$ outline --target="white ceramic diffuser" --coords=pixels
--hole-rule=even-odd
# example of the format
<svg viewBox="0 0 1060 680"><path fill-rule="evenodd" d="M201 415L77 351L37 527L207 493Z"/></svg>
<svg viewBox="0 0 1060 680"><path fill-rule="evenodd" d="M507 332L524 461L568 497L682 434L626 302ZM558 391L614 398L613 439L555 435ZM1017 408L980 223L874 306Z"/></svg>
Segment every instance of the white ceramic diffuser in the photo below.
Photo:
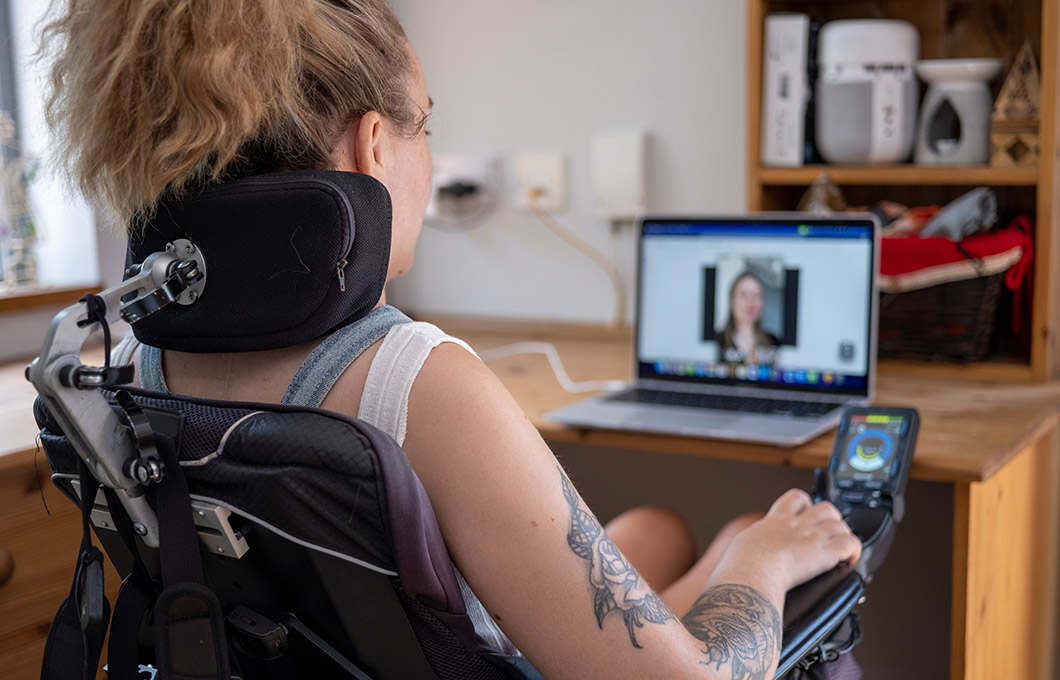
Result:
<svg viewBox="0 0 1060 680"><path fill-rule="evenodd" d="M916 68L918 76L929 85L921 107L914 161L918 164L936 166L961 166L987 164L990 156L990 120L993 104L988 84L1001 70L1002 62L998 59L945 59L918 61Z"/></svg>

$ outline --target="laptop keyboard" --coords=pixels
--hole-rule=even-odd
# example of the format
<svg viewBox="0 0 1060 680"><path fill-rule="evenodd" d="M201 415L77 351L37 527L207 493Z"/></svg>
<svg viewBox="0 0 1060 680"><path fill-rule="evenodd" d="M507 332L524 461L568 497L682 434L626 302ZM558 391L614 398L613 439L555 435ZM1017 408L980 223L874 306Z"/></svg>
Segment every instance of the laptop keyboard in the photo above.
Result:
<svg viewBox="0 0 1060 680"><path fill-rule="evenodd" d="M639 388L625 391L611 396L608 400L617 401L690 407L755 413L787 415L805 417L819 416L841 407L842 402L810 402L697 393L656 390Z"/></svg>

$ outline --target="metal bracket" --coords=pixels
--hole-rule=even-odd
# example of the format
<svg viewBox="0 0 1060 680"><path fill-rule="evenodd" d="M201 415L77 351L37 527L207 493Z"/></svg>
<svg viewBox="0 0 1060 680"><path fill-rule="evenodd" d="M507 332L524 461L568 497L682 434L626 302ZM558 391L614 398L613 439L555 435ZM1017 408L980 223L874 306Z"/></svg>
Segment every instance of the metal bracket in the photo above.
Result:
<svg viewBox="0 0 1060 680"><path fill-rule="evenodd" d="M191 504L194 522L204 551L231 558L238 559L248 552L249 546L242 534L232 528L229 518L232 514L227 508L210 502L192 499ZM98 528L114 531L116 528L102 488L97 493L91 512L91 523ZM52 478L67 480L80 503L80 481L75 477L63 474L57 474Z"/></svg>
<svg viewBox="0 0 1060 680"><path fill-rule="evenodd" d="M126 379L119 371L113 377L103 369L82 366L79 354L86 339L102 326L99 321L88 321L86 303L80 302L66 308L54 318L45 336L40 356L27 367L26 376L33 384L54 419L91 472L102 484L115 490L146 544L151 547L158 547L157 518L143 496L143 484L157 477L158 469L150 466L127 468L126 462L139 457L134 443L125 434L125 426L98 389L111 377ZM205 261L201 252L190 241L178 239L164 252L153 253L127 272L128 279L97 294L107 325L123 318L132 322L172 302L191 305L202 292L205 281ZM133 295L139 296L127 303L121 301Z"/></svg>
<svg viewBox="0 0 1060 680"><path fill-rule="evenodd" d="M201 251L188 239L178 239L166 245L166 258L157 258L158 253L148 257L143 263L130 267L125 274L131 278L147 273L158 284L154 289L144 292L134 300L124 303L121 309L121 318L132 324L173 302L183 305L192 305L203 292L206 279L206 263Z"/></svg>
<svg viewBox="0 0 1060 680"><path fill-rule="evenodd" d="M191 276L191 284L176 297L175 302L182 305L191 305L200 297L205 287L206 275L206 262L202 253L194 243L187 239L177 239L166 245L166 251L170 253L184 261L193 261L195 265L194 269L198 271L199 276Z"/></svg>
<svg viewBox="0 0 1060 680"><path fill-rule="evenodd" d="M232 514L227 508L211 503L192 499L191 503L193 512L193 520L196 525L199 536L209 552L236 559L241 558L249 549L247 542L241 533L232 529L229 518Z"/></svg>

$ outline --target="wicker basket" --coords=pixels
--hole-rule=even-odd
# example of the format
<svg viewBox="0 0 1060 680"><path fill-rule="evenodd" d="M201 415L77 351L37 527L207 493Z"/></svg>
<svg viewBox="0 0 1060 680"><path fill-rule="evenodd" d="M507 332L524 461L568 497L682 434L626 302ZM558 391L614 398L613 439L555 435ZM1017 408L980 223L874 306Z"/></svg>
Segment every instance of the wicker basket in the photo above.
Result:
<svg viewBox="0 0 1060 680"><path fill-rule="evenodd" d="M956 281L907 292L881 294L879 322L879 353L881 357L965 363L982 360L988 353L1000 294L1003 286L1004 272L999 274Z"/></svg>

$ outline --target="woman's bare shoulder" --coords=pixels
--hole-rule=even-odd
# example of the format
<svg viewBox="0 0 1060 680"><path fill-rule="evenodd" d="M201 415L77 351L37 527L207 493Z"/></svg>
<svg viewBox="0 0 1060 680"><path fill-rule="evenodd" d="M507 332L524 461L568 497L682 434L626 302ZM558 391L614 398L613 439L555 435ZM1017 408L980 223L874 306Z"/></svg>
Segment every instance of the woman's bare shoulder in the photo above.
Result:
<svg viewBox="0 0 1060 680"><path fill-rule="evenodd" d="M453 342L443 342L431 351L417 377L409 398L409 435L415 430L431 429L437 431L461 430L468 424L474 423L477 428L488 428L495 436L505 431L509 434L520 433L524 436L530 434L539 440L537 433L504 385L490 369L474 354L466 348Z"/></svg>

